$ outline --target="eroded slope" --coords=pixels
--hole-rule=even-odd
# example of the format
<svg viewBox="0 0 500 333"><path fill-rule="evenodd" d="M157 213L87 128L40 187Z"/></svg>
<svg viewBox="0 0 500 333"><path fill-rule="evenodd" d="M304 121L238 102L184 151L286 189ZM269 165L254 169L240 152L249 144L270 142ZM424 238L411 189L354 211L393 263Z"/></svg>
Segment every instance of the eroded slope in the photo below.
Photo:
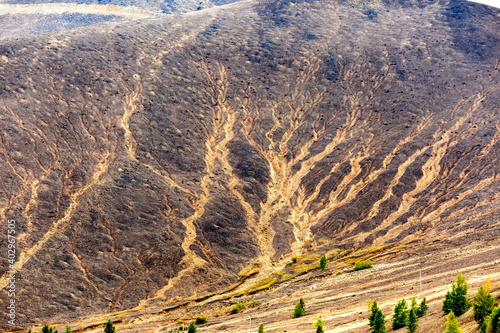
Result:
<svg viewBox="0 0 500 333"><path fill-rule="evenodd" d="M249 264L260 269L254 281L289 263L291 253L298 255L318 245L346 249L408 241L419 235L480 242L499 232L499 107L498 12L483 6L454 2L402 6L394 4L323 1L271 1L263 3L246 2L180 16L131 22L126 25L109 25L105 33L98 26L36 40L5 42L1 47L1 169L0 217L17 220L19 229L18 300L32 305L18 314L19 326L105 312L222 290L237 279L237 273ZM487 36L478 52L470 52L468 41L477 42L477 35ZM459 31L465 29L459 15L469 16L468 27L474 27L467 40ZM7 274L2 275L1 286L6 287Z"/></svg>

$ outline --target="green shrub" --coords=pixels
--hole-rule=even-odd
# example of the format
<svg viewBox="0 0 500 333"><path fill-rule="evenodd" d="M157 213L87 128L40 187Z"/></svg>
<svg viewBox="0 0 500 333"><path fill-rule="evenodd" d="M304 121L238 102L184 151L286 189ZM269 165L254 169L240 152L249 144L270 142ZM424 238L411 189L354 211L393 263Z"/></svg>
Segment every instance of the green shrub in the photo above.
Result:
<svg viewBox="0 0 500 333"><path fill-rule="evenodd" d="M258 329L258 333L265 333L264 329L264 325L262 324L261 324Z"/></svg>
<svg viewBox="0 0 500 333"><path fill-rule="evenodd" d="M191 322L188 327L187 329L187 333L195 333L197 332L197 328L194 322Z"/></svg>
<svg viewBox="0 0 500 333"><path fill-rule="evenodd" d="M240 301L238 301L238 303L234 305L231 309L231 313L235 314L240 312L241 310L244 306L244 304Z"/></svg>
<svg viewBox="0 0 500 333"><path fill-rule="evenodd" d="M354 265L354 269L357 270L367 269L368 268L372 268L373 264L373 262L369 260L358 260Z"/></svg>
<svg viewBox="0 0 500 333"><path fill-rule="evenodd" d="M195 324L198 325L204 324L207 323L208 320L206 316L202 315L201 316L197 316L195 320Z"/></svg>
<svg viewBox="0 0 500 333"><path fill-rule="evenodd" d="M244 304L244 306L249 307L253 307L258 305L260 303L257 300L253 299L248 302Z"/></svg>

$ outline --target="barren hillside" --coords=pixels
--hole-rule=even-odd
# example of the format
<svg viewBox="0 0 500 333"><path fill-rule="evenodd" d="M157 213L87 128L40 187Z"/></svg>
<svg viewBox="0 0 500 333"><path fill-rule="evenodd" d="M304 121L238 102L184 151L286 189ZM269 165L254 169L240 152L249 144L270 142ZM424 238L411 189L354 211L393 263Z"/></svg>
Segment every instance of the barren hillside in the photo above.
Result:
<svg viewBox="0 0 500 333"><path fill-rule="evenodd" d="M162 331L167 320L196 314L200 308L191 309L193 296L214 315L239 297L261 297L261 314L276 330L269 332L304 332L316 316L324 312L332 331L365 330L358 323L369 299L385 298L385 307L413 294L404 283L415 285L421 271L429 282L428 297L434 297L437 318L439 298L459 271L468 272L477 287L487 275L497 277L500 224L499 164L500 114L499 10L463 1L355 1L272 0L246 1L184 14L107 23L42 36L3 40L0 45L0 218L16 221L18 257L12 271L5 260L1 262L2 307L6 306L9 275L16 273L17 327L24 328L45 323L76 323L83 329L107 316L124 321L123 331ZM309 322L288 324L272 311L287 311L301 294L314 309ZM379 267L369 273L336 274L358 258L373 257ZM226 316L208 331L243 331L247 317L239 315L232 324ZM318 258L325 253L330 257L330 275L316 271ZM329 301L338 299L345 308L323 311ZM8 227L4 222L0 238L6 245Z"/></svg>

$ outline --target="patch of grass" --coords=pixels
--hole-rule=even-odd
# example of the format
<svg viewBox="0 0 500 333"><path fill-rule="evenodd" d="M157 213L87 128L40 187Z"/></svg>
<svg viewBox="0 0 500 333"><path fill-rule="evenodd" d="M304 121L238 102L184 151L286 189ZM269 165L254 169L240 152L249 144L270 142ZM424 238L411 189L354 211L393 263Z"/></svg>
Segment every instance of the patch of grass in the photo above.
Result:
<svg viewBox="0 0 500 333"><path fill-rule="evenodd" d="M240 279L244 279L250 277L259 273L260 269L259 264L257 263L253 263L249 264L242 270L238 273L238 275Z"/></svg>
<svg viewBox="0 0 500 333"><path fill-rule="evenodd" d="M348 250L341 251L339 254L340 257L343 257L348 255L352 253L353 252L355 251L352 249L346 249Z"/></svg>
<svg viewBox="0 0 500 333"><path fill-rule="evenodd" d="M245 307L254 307L258 305L260 303L257 300L254 299L250 300L251 301L245 303Z"/></svg>
<svg viewBox="0 0 500 333"><path fill-rule="evenodd" d="M233 314L239 313L243 308L244 307L244 303L240 301L238 301L238 303L233 306L230 311Z"/></svg>
<svg viewBox="0 0 500 333"><path fill-rule="evenodd" d="M360 270L370 268L372 268L373 264L374 263L370 260L360 260L356 262L355 262L354 266L354 270Z"/></svg>
<svg viewBox="0 0 500 333"><path fill-rule="evenodd" d="M250 287L248 292L251 293L259 291L265 289L269 288L272 285L278 281L278 276L273 274L273 275L265 277L257 283L251 287Z"/></svg>
<svg viewBox="0 0 500 333"><path fill-rule="evenodd" d="M240 300L239 300L237 304L233 305L230 311L233 314L239 313L243 308L254 307L258 305L259 303L257 300L253 299L248 302L244 303Z"/></svg>
<svg viewBox="0 0 500 333"><path fill-rule="evenodd" d="M358 251L352 255L352 257L357 258L362 256L368 254L379 252L386 248L386 246L383 246L379 247L375 247L363 250Z"/></svg>
<svg viewBox="0 0 500 333"><path fill-rule="evenodd" d="M310 271L314 269L319 267L317 263L312 263L314 264L299 264L292 267L291 269L297 273L302 274Z"/></svg>
<svg viewBox="0 0 500 333"><path fill-rule="evenodd" d="M292 274L283 274L280 279L279 282L284 282L289 280L297 276L298 275Z"/></svg>

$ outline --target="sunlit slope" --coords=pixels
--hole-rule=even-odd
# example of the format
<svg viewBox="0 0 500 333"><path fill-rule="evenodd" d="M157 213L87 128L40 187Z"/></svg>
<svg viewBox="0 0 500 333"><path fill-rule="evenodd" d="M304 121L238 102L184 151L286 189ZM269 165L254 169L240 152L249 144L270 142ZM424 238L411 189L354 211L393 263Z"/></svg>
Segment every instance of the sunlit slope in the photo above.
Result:
<svg viewBox="0 0 500 333"><path fill-rule="evenodd" d="M499 74L498 11L462 2L405 4L343 1L250 1L188 14L105 25L33 39L7 41L0 46L1 168L0 217L18 221L18 300L31 306L18 314L20 326L106 312L222 290L237 280L238 272L249 264L259 268L257 280L290 262L292 253L298 255L320 245L347 250L410 241L415 237L447 239L452 246L494 238L499 233ZM7 274L2 275L1 286L7 286Z"/></svg>

